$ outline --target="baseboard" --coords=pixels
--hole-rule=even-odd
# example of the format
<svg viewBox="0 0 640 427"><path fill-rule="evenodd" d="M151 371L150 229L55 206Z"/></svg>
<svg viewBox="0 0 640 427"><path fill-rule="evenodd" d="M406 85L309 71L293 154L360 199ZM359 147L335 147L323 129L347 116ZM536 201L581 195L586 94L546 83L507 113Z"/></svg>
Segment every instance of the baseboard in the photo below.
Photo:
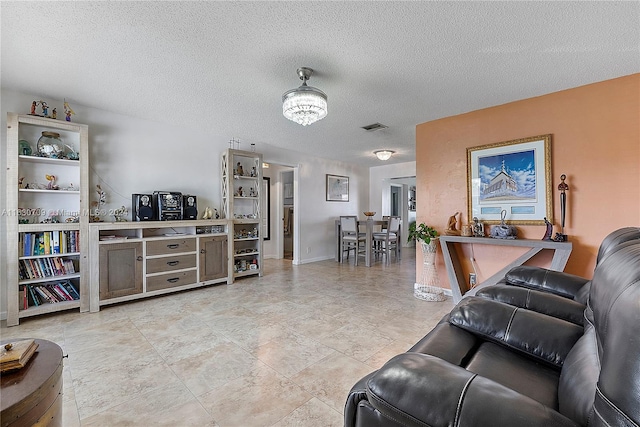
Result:
<svg viewBox="0 0 640 427"><path fill-rule="evenodd" d="M0 320L7 320L7 312L5 311L1 312L0 313Z"/></svg>
<svg viewBox="0 0 640 427"><path fill-rule="evenodd" d="M321 256L323 257L311 258L312 259L298 260L292 263L298 265L306 264L316 262L334 259L334 256Z"/></svg>

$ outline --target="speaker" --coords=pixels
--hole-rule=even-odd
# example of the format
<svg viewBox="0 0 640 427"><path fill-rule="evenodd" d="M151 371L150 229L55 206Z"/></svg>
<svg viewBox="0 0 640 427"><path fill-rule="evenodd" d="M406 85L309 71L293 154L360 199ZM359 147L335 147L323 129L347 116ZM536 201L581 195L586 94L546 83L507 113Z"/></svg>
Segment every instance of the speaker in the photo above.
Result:
<svg viewBox="0 0 640 427"><path fill-rule="evenodd" d="M183 195L183 220L193 220L197 219L197 213L198 215L197 206L197 200L196 196L190 195Z"/></svg>
<svg viewBox="0 0 640 427"><path fill-rule="evenodd" d="M153 206L153 199L151 194L132 194L132 221L150 221L155 219L154 214L155 210Z"/></svg>

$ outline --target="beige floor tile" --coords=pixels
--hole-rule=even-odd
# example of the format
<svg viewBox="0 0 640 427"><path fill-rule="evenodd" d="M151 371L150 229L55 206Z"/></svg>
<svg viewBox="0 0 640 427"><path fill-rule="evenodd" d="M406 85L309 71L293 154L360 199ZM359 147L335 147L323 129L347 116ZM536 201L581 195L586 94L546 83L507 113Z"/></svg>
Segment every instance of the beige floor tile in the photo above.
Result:
<svg viewBox="0 0 640 427"><path fill-rule="evenodd" d="M311 396L303 390L295 383L267 367L262 367L247 375L242 376L197 398L205 408L222 427L270 426L289 414L309 400Z"/></svg>
<svg viewBox="0 0 640 427"><path fill-rule="evenodd" d="M341 414L343 414L344 406L350 388L361 378L374 370L370 366L340 353L336 353L314 364L292 377L293 381L298 384L305 390Z"/></svg>
<svg viewBox="0 0 640 427"><path fill-rule="evenodd" d="M199 396L240 377L251 373L265 366L263 363L243 349L230 342L226 342L217 345L212 348L197 355L173 363L169 366L175 374L195 396Z"/></svg>
<svg viewBox="0 0 640 427"><path fill-rule="evenodd" d="M313 398L307 402L278 422L273 425L273 427L298 427L302 426L325 427L339 427L343 426L343 419L342 415L316 398Z"/></svg>
<svg viewBox="0 0 640 427"><path fill-rule="evenodd" d="M208 427L217 425L211 416L184 385L176 381L139 396L139 397L101 412L97 414L82 420L82 425L86 427L117 426L135 426L139 425L154 426Z"/></svg>

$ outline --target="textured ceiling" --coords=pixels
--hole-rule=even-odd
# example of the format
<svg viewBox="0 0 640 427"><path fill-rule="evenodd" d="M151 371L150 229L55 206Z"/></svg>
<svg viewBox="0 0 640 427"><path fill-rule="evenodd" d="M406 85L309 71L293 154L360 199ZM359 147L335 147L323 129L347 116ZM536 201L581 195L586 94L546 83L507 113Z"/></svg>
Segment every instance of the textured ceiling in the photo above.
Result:
<svg viewBox="0 0 640 427"><path fill-rule="evenodd" d="M383 164L371 152L386 147L398 151L389 163L415 160L415 124L604 80L640 72L640 2L520 2L170 2L0 2L2 47L1 87L25 92L142 118L196 128L226 142L234 136L247 148L249 143L266 144L368 166ZM281 111L281 93L300 85L295 69L303 65L317 70L309 84L323 90L329 97L329 115L323 120L306 128L285 119ZM390 128L368 133L359 127L378 122Z"/></svg>

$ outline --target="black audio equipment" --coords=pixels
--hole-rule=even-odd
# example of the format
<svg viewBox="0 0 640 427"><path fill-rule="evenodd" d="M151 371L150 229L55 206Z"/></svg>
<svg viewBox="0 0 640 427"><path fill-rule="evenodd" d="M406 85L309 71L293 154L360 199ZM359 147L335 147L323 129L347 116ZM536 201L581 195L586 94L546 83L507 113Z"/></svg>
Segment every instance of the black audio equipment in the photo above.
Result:
<svg viewBox="0 0 640 427"><path fill-rule="evenodd" d="M182 193L178 192L155 191L153 194L153 200L156 211L156 218L161 221L165 221L182 220Z"/></svg>
<svg viewBox="0 0 640 427"><path fill-rule="evenodd" d="M153 199L151 194L132 194L132 221L146 221L155 220L154 216L155 210L153 204Z"/></svg>
<svg viewBox="0 0 640 427"><path fill-rule="evenodd" d="M193 220L197 219L197 213L198 215L197 206L197 200L196 196L190 195L183 195L183 220Z"/></svg>

